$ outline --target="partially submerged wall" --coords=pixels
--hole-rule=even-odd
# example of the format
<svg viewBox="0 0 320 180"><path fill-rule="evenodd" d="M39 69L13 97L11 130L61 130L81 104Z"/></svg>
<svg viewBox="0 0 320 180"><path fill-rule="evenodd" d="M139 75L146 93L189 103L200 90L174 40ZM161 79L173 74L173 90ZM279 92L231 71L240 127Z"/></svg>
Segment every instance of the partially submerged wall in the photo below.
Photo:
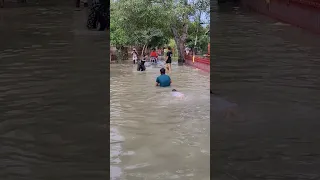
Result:
<svg viewBox="0 0 320 180"><path fill-rule="evenodd" d="M185 58L185 63L190 66L200 69L206 72L210 72L210 58L206 57L195 56L194 61L193 60L193 56L191 55L186 55Z"/></svg>
<svg viewBox="0 0 320 180"><path fill-rule="evenodd" d="M241 0L242 4L247 7L253 10L279 20L302 28L313 32L320 33L320 0Z"/></svg>

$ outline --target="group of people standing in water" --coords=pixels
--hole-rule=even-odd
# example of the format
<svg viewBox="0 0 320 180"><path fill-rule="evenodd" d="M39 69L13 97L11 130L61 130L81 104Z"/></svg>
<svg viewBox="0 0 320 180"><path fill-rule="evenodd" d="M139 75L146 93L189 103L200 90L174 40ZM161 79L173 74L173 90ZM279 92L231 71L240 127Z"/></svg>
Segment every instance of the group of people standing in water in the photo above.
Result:
<svg viewBox="0 0 320 180"><path fill-rule="evenodd" d="M165 67L160 69L160 74L156 79L156 83L155 85L159 87L170 87L172 83L172 81L169 75L166 74L166 70L167 72L171 72L172 55L173 55L171 47L168 47L167 50L164 55L165 55ZM139 55L136 49L133 49L132 54L131 52L132 56L133 64L137 64L137 70L139 71L143 71L146 69L144 65L148 58L148 56L144 55L143 53L139 61ZM153 48L149 56L150 56L150 62L153 63L158 63L159 59L158 58L160 54L156 52L157 51ZM179 98L183 98L185 96L180 92L179 92L175 89L173 89L172 92L172 96Z"/></svg>
<svg viewBox="0 0 320 180"><path fill-rule="evenodd" d="M139 55L136 49L134 48L132 52L131 51L132 56L133 64L137 64L138 67L137 68L138 71L142 71L146 70L145 65L146 60L147 62L148 56L143 53L142 54L140 59L139 60ZM166 62L165 69L169 72L171 72L172 54L173 55L171 47L168 47L167 50L164 55L165 55L165 64ZM150 62L154 63L158 63L159 59L158 60L159 54L160 53L157 53L155 48L153 48L149 56L150 56Z"/></svg>
<svg viewBox="0 0 320 180"><path fill-rule="evenodd" d="M211 103L211 108L212 106L214 112L218 112L223 114L223 116L227 118L232 117L238 116L237 113L237 104L233 103L230 102L222 98L221 98L215 94L210 90L211 97L213 100ZM170 76L165 73L167 72L171 72L172 55L172 51L170 47L168 47L164 54L165 56L165 63L166 63L165 67L160 69L160 74L156 79L155 86L160 87L168 87L172 86L172 81ZM138 60L138 54L135 48L132 52L133 62L134 64L138 64L138 71L142 70L143 68L143 72L145 69L144 64L149 56L143 54L141 60ZM176 89L172 89L171 94L173 98L178 99L184 100L186 98L184 94L182 92L178 92ZM159 54L154 50L156 49L152 49L152 51L150 54L150 61L155 63L158 62L158 58ZM141 64L144 67L140 67Z"/></svg>

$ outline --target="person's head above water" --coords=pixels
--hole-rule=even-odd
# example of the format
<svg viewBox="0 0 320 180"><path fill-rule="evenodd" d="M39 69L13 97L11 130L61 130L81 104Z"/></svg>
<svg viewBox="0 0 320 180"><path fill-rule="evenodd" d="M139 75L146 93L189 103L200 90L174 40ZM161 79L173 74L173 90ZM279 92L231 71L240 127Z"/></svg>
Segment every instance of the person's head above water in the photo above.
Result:
<svg viewBox="0 0 320 180"><path fill-rule="evenodd" d="M177 90L176 89L172 89L172 92L176 92Z"/></svg>
<svg viewBox="0 0 320 180"><path fill-rule="evenodd" d="M160 69L160 73L161 75L165 74L165 69L163 68Z"/></svg>
<svg viewBox="0 0 320 180"><path fill-rule="evenodd" d="M156 86L165 87L169 87L172 83L171 78L167 75L165 74L165 70L166 69L162 68L160 70L160 74L162 74L158 76L156 80Z"/></svg>

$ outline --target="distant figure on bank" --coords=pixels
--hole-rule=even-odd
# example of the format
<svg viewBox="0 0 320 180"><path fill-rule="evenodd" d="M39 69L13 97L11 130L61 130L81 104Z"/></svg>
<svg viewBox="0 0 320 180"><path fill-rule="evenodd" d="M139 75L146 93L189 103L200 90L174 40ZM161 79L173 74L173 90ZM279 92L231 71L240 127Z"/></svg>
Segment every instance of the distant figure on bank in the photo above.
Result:
<svg viewBox="0 0 320 180"><path fill-rule="evenodd" d="M136 64L138 58L138 54L135 48L132 49L134 50L130 53L132 54L133 64Z"/></svg>
<svg viewBox="0 0 320 180"><path fill-rule="evenodd" d="M173 97L180 98L178 99L183 99L185 97L183 93L179 92L175 89L172 89L172 93L171 93Z"/></svg>
<svg viewBox="0 0 320 180"><path fill-rule="evenodd" d="M171 68L172 58L172 54L171 47L168 47L168 51L166 55L166 69L169 71L167 72L171 72Z"/></svg>
<svg viewBox="0 0 320 180"><path fill-rule="evenodd" d="M188 55L190 54L190 48L187 47L185 50L187 56Z"/></svg>
<svg viewBox="0 0 320 180"><path fill-rule="evenodd" d="M165 70L166 69L162 68L161 67L160 72L161 75L157 77L156 82L156 86L164 87L168 87L170 86L172 82L170 77L169 76L165 74Z"/></svg>

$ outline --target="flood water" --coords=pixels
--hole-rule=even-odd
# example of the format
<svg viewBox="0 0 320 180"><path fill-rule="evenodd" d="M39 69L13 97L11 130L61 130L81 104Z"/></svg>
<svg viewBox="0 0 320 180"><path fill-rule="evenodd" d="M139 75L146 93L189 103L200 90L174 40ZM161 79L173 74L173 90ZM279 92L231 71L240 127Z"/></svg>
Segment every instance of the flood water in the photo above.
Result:
<svg viewBox="0 0 320 180"><path fill-rule="evenodd" d="M210 179L210 131L209 127L210 123L210 116L209 74L189 67L172 64L173 72L169 74L173 82L172 87L168 88L163 88L155 87L155 83L156 77L160 74L159 67L153 68L148 66L146 72L138 72L135 65L129 64L111 64L110 92L111 102L110 106L111 120L111 179L117 180L120 179L136 180L145 179L194 179L205 180ZM184 99L173 98L170 91L174 88L185 95Z"/></svg>
<svg viewBox="0 0 320 180"><path fill-rule="evenodd" d="M10 180L23 179L56 179L63 180L78 179L106 179L109 175L108 170L111 163L111 179L209 179L209 146L213 149L211 158L212 176L219 180L240 179L320 179L319 171L320 163L320 127L319 68L320 46L319 35L312 34L242 9L226 8L218 10L213 8L216 13L211 19L214 25L212 39L214 70L211 74L213 91L221 97L237 104L241 122L235 118L223 119L215 118L215 113L211 117L211 131L209 127L209 75L190 68L173 65L172 79L173 87L185 94L186 99L175 99L170 96L171 88L156 88L154 82L160 68L151 68L144 72L136 72L134 65L111 65L111 90L105 80L109 78L108 43L106 34L86 31L82 26L83 15L67 7L26 7L28 8L1 9L0 14L0 112L0 179ZM106 124L109 110L109 90L111 97L111 138L109 143L109 131ZM109 162L109 144L112 148Z"/></svg>
<svg viewBox="0 0 320 180"><path fill-rule="evenodd" d="M85 29L85 13L81 11L74 11L73 7L64 6L29 7L6 8L0 10L0 134L0 179L7 180L18 180L22 179L35 180L57 180L106 179L109 175L109 130L107 122L109 109L109 86L106 80L109 76L109 67L108 54L109 46L106 32L90 32Z"/></svg>
<svg viewBox="0 0 320 180"><path fill-rule="evenodd" d="M221 119L212 113L211 118L212 176L218 180L253 179L320 179L319 169L320 165L320 98L319 94L320 86L320 36L299 29L273 20L242 8L233 8L229 5L222 8L212 7L211 21L214 28L212 33L213 61L214 71L211 72L212 86L213 91L222 97L238 105L239 117L232 117L228 119ZM237 121L240 116L242 121Z"/></svg>

